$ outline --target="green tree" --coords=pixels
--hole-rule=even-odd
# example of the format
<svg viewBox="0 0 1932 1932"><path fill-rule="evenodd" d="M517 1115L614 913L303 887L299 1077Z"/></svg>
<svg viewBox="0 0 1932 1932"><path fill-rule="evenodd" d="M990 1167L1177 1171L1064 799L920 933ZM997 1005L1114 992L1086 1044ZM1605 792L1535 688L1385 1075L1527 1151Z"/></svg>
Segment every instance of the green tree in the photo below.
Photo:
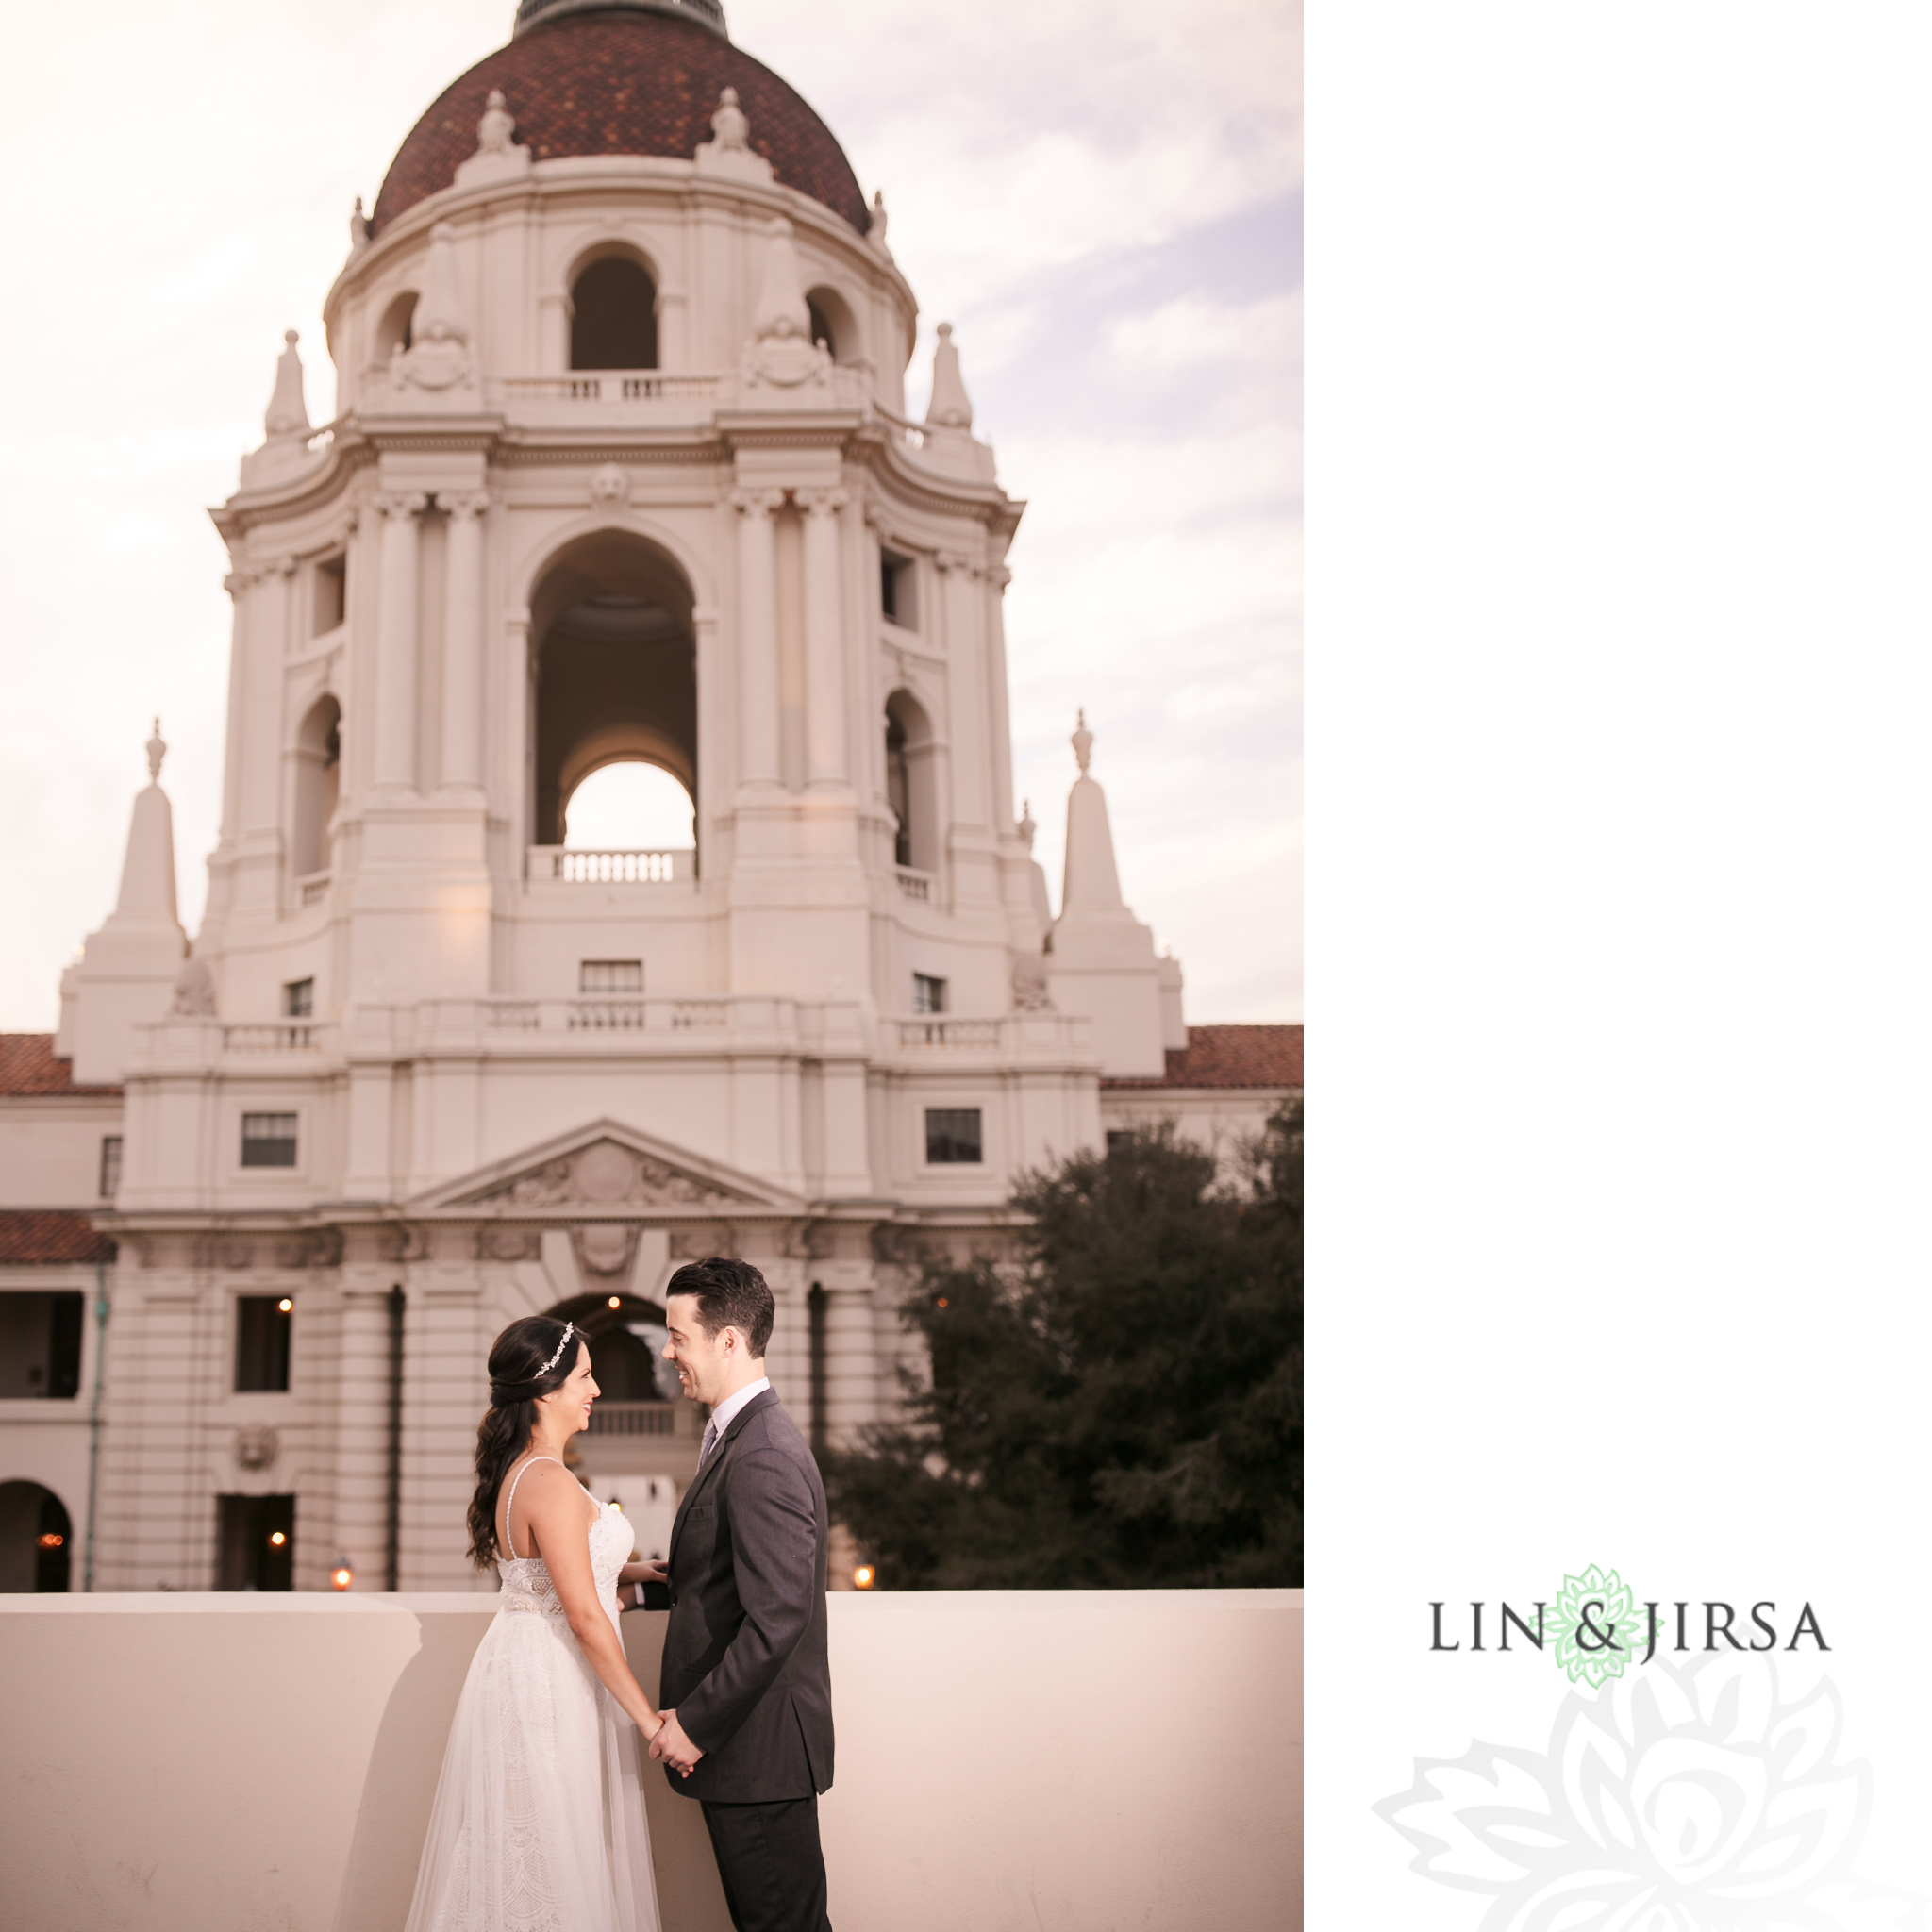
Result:
<svg viewBox="0 0 1932 1932"><path fill-rule="evenodd" d="M1012 1203L1025 1217L1019 1266L927 1264L903 1317L925 1341L930 1375L908 1375L905 1416L866 1432L862 1447L824 1458L834 1513L850 1527L888 1588L1024 1588L1291 1585L1301 1583L1302 1113L1298 1100L1276 1111L1233 1185L1216 1185L1214 1160L1181 1141L1171 1124L1138 1132L1102 1156L1079 1155L1052 1171L1022 1176Z"/></svg>

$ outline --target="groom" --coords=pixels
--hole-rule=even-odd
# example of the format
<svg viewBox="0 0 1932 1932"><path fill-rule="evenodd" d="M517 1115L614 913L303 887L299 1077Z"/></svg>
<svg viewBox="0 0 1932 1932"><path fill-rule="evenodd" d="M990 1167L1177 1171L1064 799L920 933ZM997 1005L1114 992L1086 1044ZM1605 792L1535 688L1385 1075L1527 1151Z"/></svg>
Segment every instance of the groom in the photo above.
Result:
<svg viewBox="0 0 1932 1932"><path fill-rule="evenodd" d="M650 1746L675 1789L700 1799L737 1932L830 1932L816 1796L832 1784L833 1746L825 1600L828 1519L824 1489L810 1450L764 1375L764 1355L774 1324L774 1298L758 1270L741 1259L712 1258L683 1266L668 1283L666 1357L676 1364L686 1396L710 1407L698 1470L675 1520L667 1562L636 1589L641 1607L671 1609L662 1657L659 1704L667 1721Z"/></svg>

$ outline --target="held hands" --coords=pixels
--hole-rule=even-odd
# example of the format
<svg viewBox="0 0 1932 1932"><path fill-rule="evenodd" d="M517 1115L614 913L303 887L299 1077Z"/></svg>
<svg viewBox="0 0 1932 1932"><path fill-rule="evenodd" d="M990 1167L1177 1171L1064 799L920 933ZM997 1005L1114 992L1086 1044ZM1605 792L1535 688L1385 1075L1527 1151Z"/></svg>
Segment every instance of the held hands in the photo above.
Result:
<svg viewBox="0 0 1932 1932"><path fill-rule="evenodd" d="M661 1724L650 1740L649 1754L654 1760L664 1762L677 1770L682 1776L688 1777L698 1760L705 1755L684 1733L672 1709L661 1712Z"/></svg>

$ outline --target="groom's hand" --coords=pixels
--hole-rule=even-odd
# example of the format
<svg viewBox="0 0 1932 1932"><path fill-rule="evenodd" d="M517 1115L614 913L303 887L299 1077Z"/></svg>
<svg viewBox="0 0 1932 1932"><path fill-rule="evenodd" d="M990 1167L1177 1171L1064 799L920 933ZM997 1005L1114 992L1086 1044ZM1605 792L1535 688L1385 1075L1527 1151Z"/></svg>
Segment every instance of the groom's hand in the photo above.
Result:
<svg viewBox="0 0 1932 1932"><path fill-rule="evenodd" d="M704 1753L688 1739L672 1709L660 1712L664 1722L651 1741L649 1751L652 1758L668 1764L687 1777Z"/></svg>

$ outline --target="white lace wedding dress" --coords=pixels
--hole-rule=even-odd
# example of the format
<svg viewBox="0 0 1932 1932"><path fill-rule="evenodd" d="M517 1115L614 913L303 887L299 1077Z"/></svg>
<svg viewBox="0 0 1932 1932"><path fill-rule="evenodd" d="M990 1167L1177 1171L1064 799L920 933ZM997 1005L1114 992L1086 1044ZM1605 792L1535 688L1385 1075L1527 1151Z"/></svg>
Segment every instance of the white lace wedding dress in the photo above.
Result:
<svg viewBox="0 0 1932 1932"><path fill-rule="evenodd" d="M406 1932L660 1932L641 1787L641 1740L636 1727L597 1678L575 1640L541 1557L500 1559L501 1607L475 1656L458 1703L435 1798ZM620 1513L602 1504L587 1532L599 1599L616 1625L618 1574L632 1551L632 1527Z"/></svg>

